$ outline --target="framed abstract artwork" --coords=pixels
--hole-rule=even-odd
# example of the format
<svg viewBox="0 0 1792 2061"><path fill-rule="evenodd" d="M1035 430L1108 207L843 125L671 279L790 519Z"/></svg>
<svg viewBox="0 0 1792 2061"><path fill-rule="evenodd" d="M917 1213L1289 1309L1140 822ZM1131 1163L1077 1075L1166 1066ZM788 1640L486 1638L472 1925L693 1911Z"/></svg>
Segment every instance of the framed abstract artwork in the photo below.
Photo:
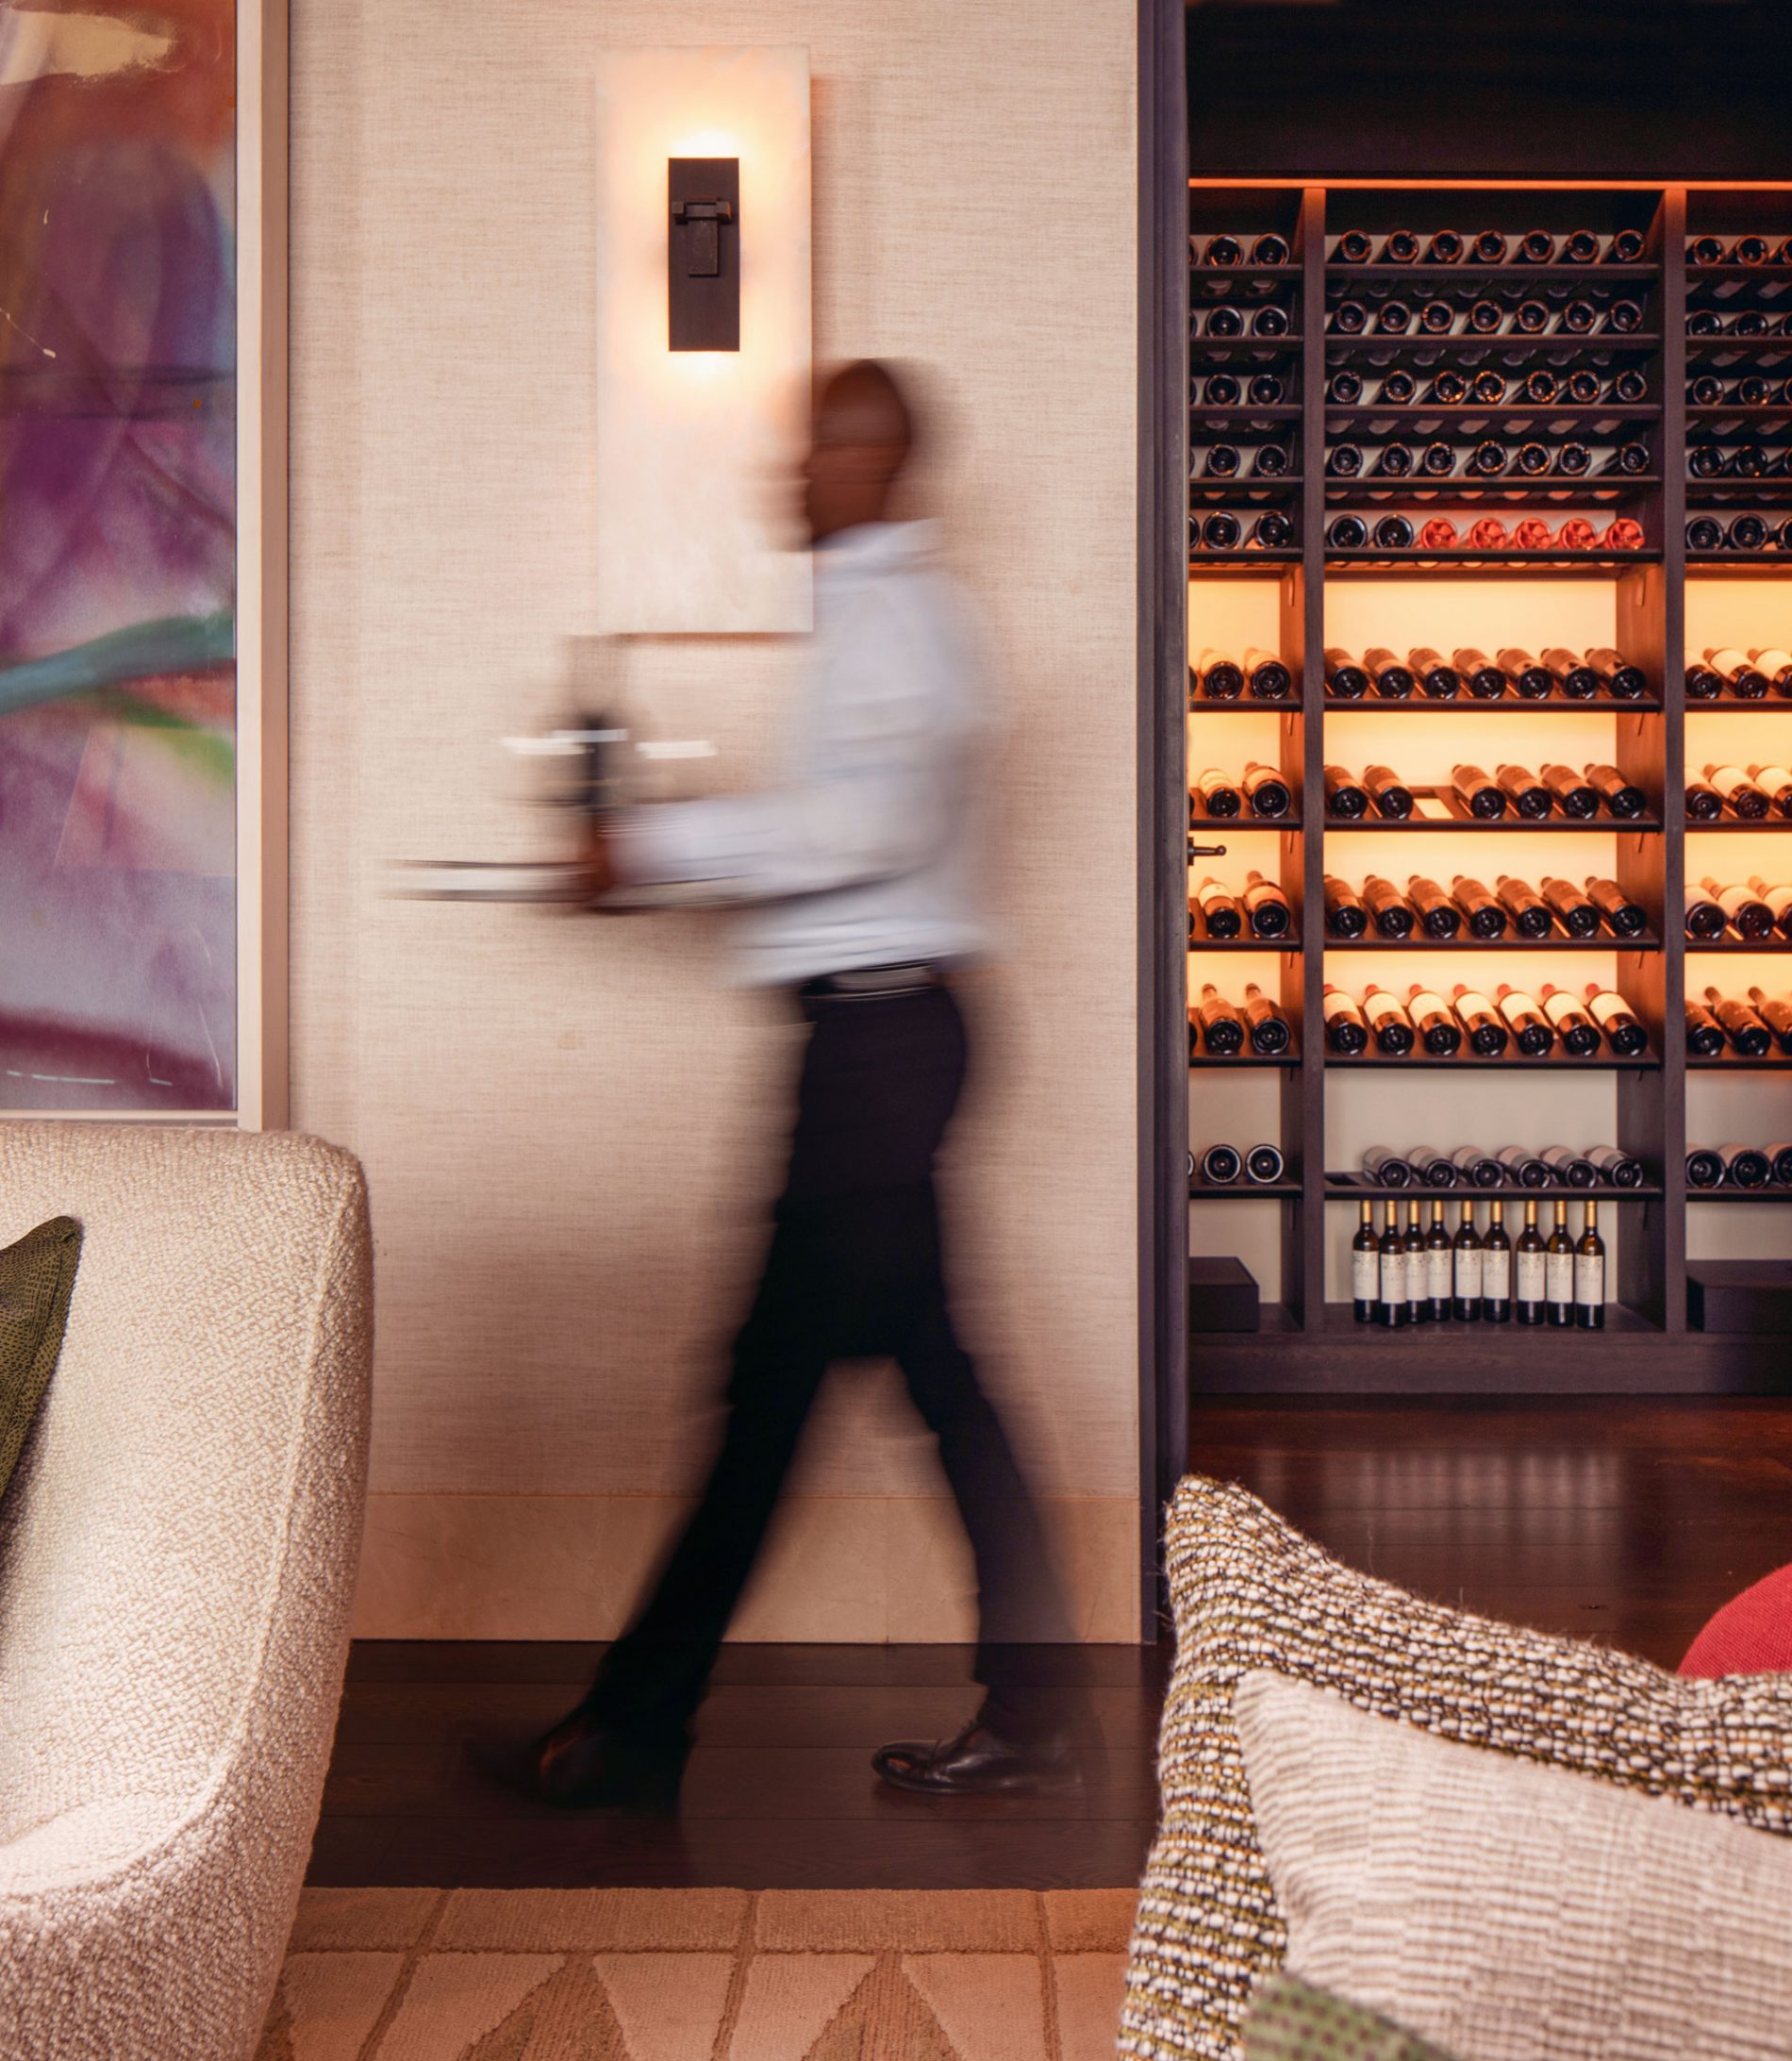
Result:
<svg viewBox="0 0 1792 2061"><path fill-rule="evenodd" d="M286 16L256 0L0 0L0 1114L170 1118L272 1126L285 1122L285 99Z"/></svg>

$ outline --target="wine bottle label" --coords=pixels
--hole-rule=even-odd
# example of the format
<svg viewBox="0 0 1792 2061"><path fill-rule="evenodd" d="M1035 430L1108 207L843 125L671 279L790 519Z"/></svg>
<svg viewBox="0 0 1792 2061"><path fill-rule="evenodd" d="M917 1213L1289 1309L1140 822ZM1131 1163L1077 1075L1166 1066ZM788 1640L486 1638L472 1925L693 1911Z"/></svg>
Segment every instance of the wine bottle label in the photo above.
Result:
<svg viewBox="0 0 1792 2061"><path fill-rule="evenodd" d="M1438 1249L1427 1248L1426 1292L1432 1301L1445 1301L1450 1298L1452 1288L1452 1257L1451 1248Z"/></svg>
<svg viewBox="0 0 1792 2061"><path fill-rule="evenodd" d="M1407 1301L1406 1260L1404 1252L1382 1253L1380 1256L1380 1299L1386 1304L1398 1304Z"/></svg>
<svg viewBox="0 0 1792 2061"><path fill-rule="evenodd" d="M1373 1302L1378 1298L1379 1283L1379 1254L1371 1250L1352 1252L1352 1298L1358 1302Z"/></svg>
<svg viewBox="0 0 1792 2061"><path fill-rule="evenodd" d="M1454 1295L1458 1300L1471 1302L1479 1300L1484 1292L1484 1281L1486 1270L1484 1266L1485 1254L1480 1248L1455 1248L1453 1256Z"/></svg>
<svg viewBox="0 0 1792 2061"><path fill-rule="evenodd" d="M1602 1255L1576 1254L1574 1267L1574 1301L1583 1307L1601 1307L1604 1301L1604 1263Z"/></svg>
<svg viewBox="0 0 1792 2061"><path fill-rule="evenodd" d="M1517 1253L1518 1301L1528 1304L1540 1303L1545 1299L1546 1276L1545 1256L1542 1252L1520 1252Z"/></svg>
<svg viewBox="0 0 1792 2061"><path fill-rule="evenodd" d="M1510 1250L1497 1249L1483 1252L1481 1255L1481 1293L1489 1302L1502 1303L1511 1300L1512 1275L1512 1255Z"/></svg>
<svg viewBox="0 0 1792 2061"><path fill-rule="evenodd" d="M1551 1304L1568 1304L1574 1300L1574 1256L1571 1251L1568 1253L1545 1253L1545 1299Z"/></svg>

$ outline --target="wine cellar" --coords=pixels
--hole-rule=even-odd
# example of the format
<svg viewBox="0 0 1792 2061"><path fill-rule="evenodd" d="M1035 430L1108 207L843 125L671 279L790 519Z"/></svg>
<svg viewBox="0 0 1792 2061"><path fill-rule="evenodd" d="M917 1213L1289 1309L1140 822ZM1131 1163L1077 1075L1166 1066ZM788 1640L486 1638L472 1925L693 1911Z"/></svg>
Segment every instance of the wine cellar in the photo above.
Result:
<svg viewBox="0 0 1792 2061"><path fill-rule="evenodd" d="M1194 1392L1775 1392L1788 1384L1780 1305L1752 1294L1743 1262L1792 1258L1792 191L1731 187L1194 183L1188 188L1186 658L1189 1377ZM1378 1322L1352 1264L1366 1203L1379 1238L1392 1203L1407 1250L1468 1218L1480 1238L1496 1201L1516 1241L1529 1203L1580 1238L1587 1202L1597 1204L1596 1306L1529 1321Z"/></svg>

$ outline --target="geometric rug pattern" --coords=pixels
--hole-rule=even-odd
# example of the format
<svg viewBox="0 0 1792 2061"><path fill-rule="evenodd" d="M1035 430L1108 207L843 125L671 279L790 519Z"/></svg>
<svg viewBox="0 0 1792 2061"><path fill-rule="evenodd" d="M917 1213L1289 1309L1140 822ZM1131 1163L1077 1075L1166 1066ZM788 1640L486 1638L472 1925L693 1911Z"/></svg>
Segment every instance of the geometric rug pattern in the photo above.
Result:
<svg viewBox="0 0 1792 2061"><path fill-rule="evenodd" d="M256 2061L1112 2061L1136 1894L1131 1890L823 1891L311 1888L306 1889Z"/></svg>

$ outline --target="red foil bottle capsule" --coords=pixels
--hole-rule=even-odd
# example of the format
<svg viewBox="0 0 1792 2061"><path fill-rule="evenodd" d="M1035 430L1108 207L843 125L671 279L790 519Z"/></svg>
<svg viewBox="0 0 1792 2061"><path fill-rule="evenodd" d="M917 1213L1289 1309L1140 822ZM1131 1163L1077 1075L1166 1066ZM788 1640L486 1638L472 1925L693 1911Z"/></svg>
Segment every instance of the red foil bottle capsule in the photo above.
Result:
<svg viewBox="0 0 1792 2061"><path fill-rule="evenodd" d="M1644 534L1642 526L1635 519L1628 517L1617 517L1611 522L1605 534L1604 546L1610 550L1633 551L1641 549L1644 544Z"/></svg>
<svg viewBox="0 0 1792 2061"><path fill-rule="evenodd" d="M1476 521L1469 533L1469 543L1472 547L1484 550L1497 550L1509 548L1510 540L1503 521L1496 516L1485 516Z"/></svg>
<svg viewBox="0 0 1792 2061"><path fill-rule="evenodd" d="M1523 550L1547 550L1551 546L1552 533L1548 524L1540 518L1533 516L1520 521L1515 528L1512 540L1515 547Z"/></svg>
<svg viewBox="0 0 1792 2061"><path fill-rule="evenodd" d="M1458 544L1458 534L1455 524L1448 518L1435 516L1427 520L1421 527L1419 540L1421 547L1433 550L1444 550L1453 548Z"/></svg>
<svg viewBox="0 0 1792 2061"><path fill-rule="evenodd" d="M1558 540L1560 549L1574 551L1593 549L1596 542L1596 533L1591 523L1583 517L1570 517L1563 523Z"/></svg>

